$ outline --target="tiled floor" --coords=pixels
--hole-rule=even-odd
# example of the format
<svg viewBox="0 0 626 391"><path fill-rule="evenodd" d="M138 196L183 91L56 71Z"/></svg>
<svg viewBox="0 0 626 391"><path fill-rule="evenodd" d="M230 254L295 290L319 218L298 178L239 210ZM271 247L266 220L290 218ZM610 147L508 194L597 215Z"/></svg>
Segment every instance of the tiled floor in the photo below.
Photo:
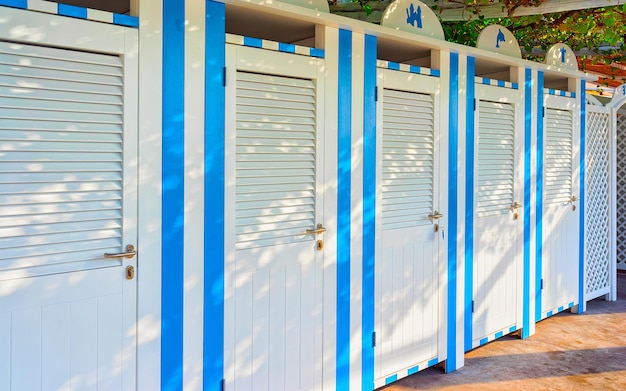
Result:
<svg viewBox="0 0 626 391"><path fill-rule="evenodd" d="M598 298L588 303L587 312L581 315L572 314L566 311L536 324L536 334L526 340L521 340L517 337L505 337L465 354L465 367L447 375L439 368L431 368L401 380L385 388L386 391L439 390L626 390L626 274L618 275L618 301L610 303Z"/></svg>

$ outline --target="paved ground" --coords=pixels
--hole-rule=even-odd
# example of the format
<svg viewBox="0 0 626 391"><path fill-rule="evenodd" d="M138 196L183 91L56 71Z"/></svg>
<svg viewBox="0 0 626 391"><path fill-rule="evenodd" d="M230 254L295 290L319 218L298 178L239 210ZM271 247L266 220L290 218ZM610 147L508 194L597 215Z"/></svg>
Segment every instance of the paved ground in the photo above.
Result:
<svg viewBox="0 0 626 391"><path fill-rule="evenodd" d="M577 315L565 312L547 319L537 324L535 335L524 341L516 337L505 337L467 353L465 357L465 366L454 373L444 374L440 368L432 368L401 380L385 388L386 391L439 390L602 390L626 390L626 275L618 275L618 301L609 303L600 298L589 302L586 313Z"/></svg>

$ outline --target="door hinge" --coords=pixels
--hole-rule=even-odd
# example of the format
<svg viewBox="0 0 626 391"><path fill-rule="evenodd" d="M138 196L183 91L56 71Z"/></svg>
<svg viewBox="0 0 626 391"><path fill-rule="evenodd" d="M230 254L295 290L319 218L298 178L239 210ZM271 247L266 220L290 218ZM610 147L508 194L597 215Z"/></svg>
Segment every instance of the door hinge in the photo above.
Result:
<svg viewBox="0 0 626 391"><path fill-rule="evenodd" d="M220 389L221 391L225 391L226 390L225 383L225 379L222 379L220 383Z"/></svg>
<svg viewBox="0 0 626 391"><path fill-rule="evenodd" d="M375 100L377 103L378 99L378 86L375 86Z"/></svg>
<svg viewBox="0 0 626 391"><path fill-rule="evenodd" d="M475 311L475 302L476 301L472 300L471 307L471 312L474 313Z"/></svg>
<svg viewBox="0 0 626 391"><path fill-rule="evenodd" d="M226 87L227 83L227 68L225 67L223 67L223 86Z"/></svg>
<svg viewBox="0 0 626 391"><path fill-rule="evenodd" d="M540 281L540 289L543 290L544 288L544 281L543 277Z"/></svg>
<svg viewBox="0 0 626 391"><path fill-rule="evenodd" d="M544 106L542 109L542 117L545 118L546 116L546 109Z"/></svg>
<svg viewBox="0 0 626 391"><path fill-rule="evenodd" d="M477 101L475 98L473 101L473 106L474 104L473 110L476 111L477 107Z"/></svg>
<svg viewBox="0 0 626 391"><path fill-rule="evenodd" d="M376 347L376 332L374 332L376 331L372 332L372 347Z"/></svg>

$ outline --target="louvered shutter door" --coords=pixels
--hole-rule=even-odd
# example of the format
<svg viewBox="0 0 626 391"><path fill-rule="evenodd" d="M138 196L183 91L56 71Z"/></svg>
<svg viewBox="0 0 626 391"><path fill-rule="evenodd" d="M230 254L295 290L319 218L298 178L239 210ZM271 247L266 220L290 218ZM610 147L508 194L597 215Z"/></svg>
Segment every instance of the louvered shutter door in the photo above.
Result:
<svg viewBox="0 0 626 391"><path fill-rule="evenodd" d="M238 71L236 91L236 198L235 202L236 222L236 247L241 249L311 240L311 235L303 235L306 229L315 228L315 221L316 97L315 83L311 80L266 75Z"/></svg>
<svg viewBox="0 0 626 391"><path fill-rule="evenodd" d="M426 94L383 89L383 135L382 139L383 153L382 192L382 229L392 229L431 224L427 216L433 212L434 148L434 104L432 95Z"/></svg>
<svg viewBox="0 0 626 391"><path fill-rule="evenodd" d="M546 108L546 118L544 170L545 174L544 179L544 184L546 203L568 203L573 193L572 186L572 142L573 120L571 111L551 108Z"/></svg>
<svg viewBox="0 0 626 391"><path fill-rule="evenodd" d="M101 259L105 251L119 251L122 245L122 119L123 109L122 66L120 57L0 42L0 271L13 269Z"/></svg>
<svg viewBox="0 0 626 391"><path fill-rule="evenodd" d="M497 215L507 213L514 200L514 108L512 104L487 101L479 101L478 150L476 184L476 213L481 217Z"/></svg>

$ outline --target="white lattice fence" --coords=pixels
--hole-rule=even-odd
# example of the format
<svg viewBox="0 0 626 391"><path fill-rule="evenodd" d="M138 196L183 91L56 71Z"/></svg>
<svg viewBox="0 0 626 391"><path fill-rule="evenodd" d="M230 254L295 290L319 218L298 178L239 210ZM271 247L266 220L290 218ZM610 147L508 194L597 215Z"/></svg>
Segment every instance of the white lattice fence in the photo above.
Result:
<svg viewBox="0 0 626 391"><path fill-rule="evenodd" d="M626 116L622 115L617 117L617 195L617 227L616 231L617 237L617 269L626 270Z"/></svg>
<svg viewBox="0 0 626 391"><path fill-rule="evenodd" d="M605 108L587 104L586 152L585 217L585 270L586 274L585 299L590 300L610 292L611 276L611 213L610 209L611 201L611 166L610 129L611 123L609 110Z"/></svg>

